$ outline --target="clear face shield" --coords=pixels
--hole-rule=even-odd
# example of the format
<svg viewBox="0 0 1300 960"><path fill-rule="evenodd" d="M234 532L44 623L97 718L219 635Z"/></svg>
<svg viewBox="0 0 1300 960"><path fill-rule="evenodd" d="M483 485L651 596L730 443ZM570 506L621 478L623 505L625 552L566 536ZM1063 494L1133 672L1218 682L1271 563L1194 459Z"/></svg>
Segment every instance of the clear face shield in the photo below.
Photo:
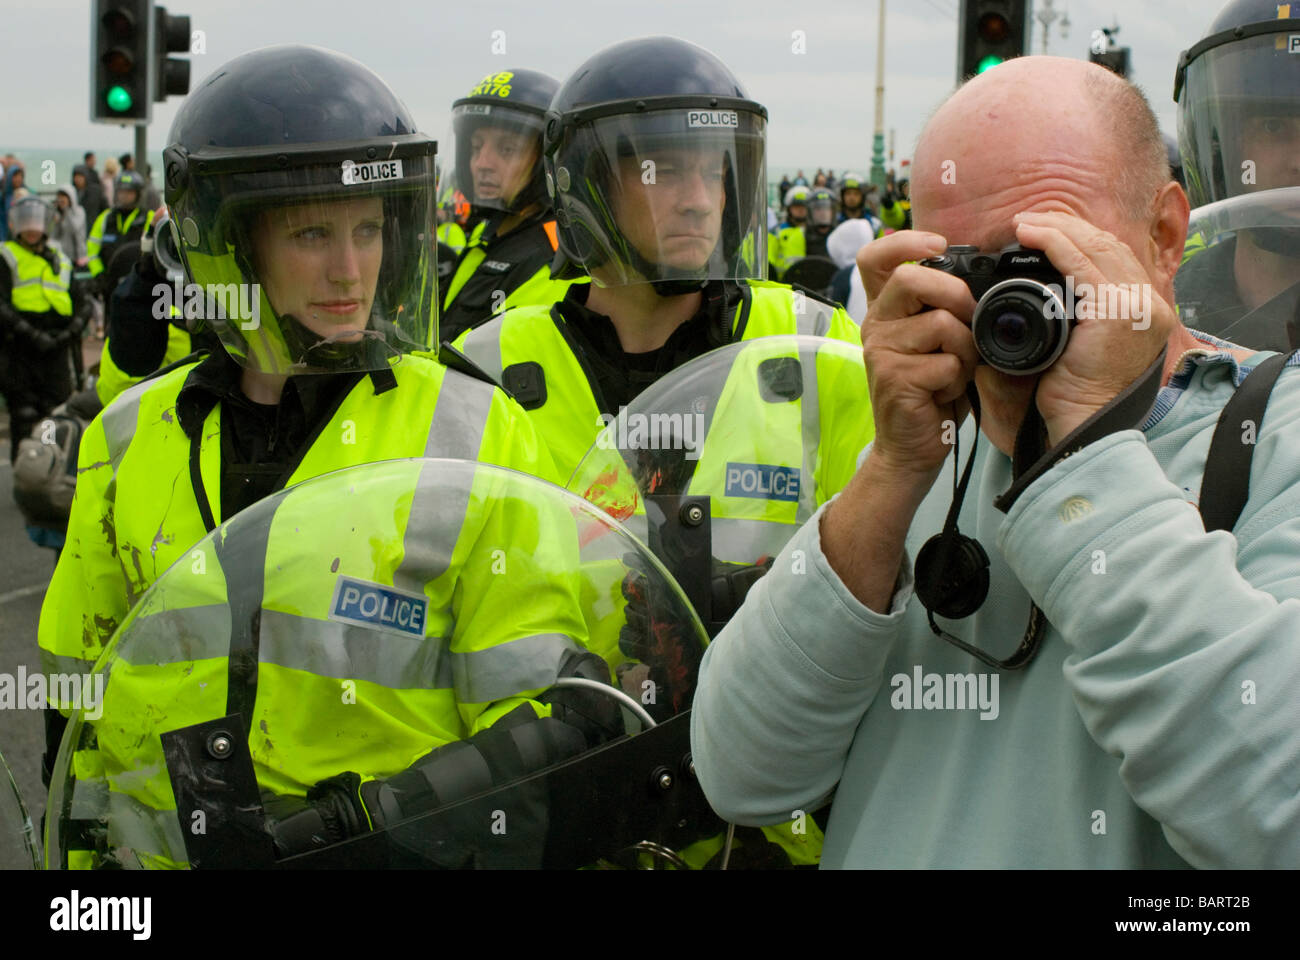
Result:
<svg viewBox="0 0 1300 960"><path fill-rule="evenodd" d="M1300 41L1286 31L1256 35L1211 48L1188 64L1179 100L1179 141L1183 153L1188 195L1193 207L1253 192L1300 185L1300 51Z"/></svg>
<svg viewBox="0 0 1300 960"><path fill-rule="evenodd" d="M444 193L448 188L478 210L520 213L531 205L546 202L541 172L541 147L544 118L539 114L514 108L508 104L471 102L455 105L444 151L453 165L443 180Z"/></svg>
<svg viewBox="0 0 1300 960"><path fill-rule="evenodd" d="M816 197L809 202L809 222L816 227L827 227L833 224L835 213L835 205L832 199L824 197Z"/></svg>
<svg viewBox="0 0 1300 960"><path fill-rule="evenodd" d="M437 299L434 148L432 141L414 138L385 147L385 154L361 147L270 170L266 159L217 158L196 164L190 189L171 208L175 243L189 280L180 307L187 321L202 317L215 329L228 353L245 367L267 373L290 375L383 369L403 353L430 347L435 341Z"/></svg>
<svg viewBox="0 0 1300 960"><path fill-rule="evenodd" d="M681 847L720 828L689 772L689 709L706 635L680 588L647 549L605 513L550 483L504 468L461 460L398 460L354 466L287 488L229 519L159 578L130 612L84 685L63 695L71 716L51 781L46 847L48 867L183 869L245 867L582 867L642 842ZM299 808L314 785L345 772L409 788L431 754L491 726L514 697L555 704L560 694L610 725L605 737L557 766L539 760L493 773L486 793L472 763L438 767L430 782L439 792L410 790L388 805L368 807L371 824L300 848L286 832L286 809ZM347 504L347 523L321 523L322 506ZM565 665L584 652L596 675L574 676ZM657 770L667 763L680 786L660 789ZM16 847L21 819L7 819Z"/></svg>
<svg viewBox="0 0 1300 960"><path fill-rule="evenodd" d="M1300 185L1255 192L1210 204L1192 211L1188 229L1188 245L1184 261L1175 278L1175 298L1182 321L1192 328L1253 349L1287 351L1300 347Z"/></svg>
<svg viewBox="0 0 1300 960"><path fill-rule="evenodd" d="M15 239L19 239L25 233L38 231L47 236L53 225L54 210L43 200L33 197L26 197L11 205L8 215L8 224L10 233Z"/></svg>
<svg viewBox="0 0 1300 960"><path fill-rule="evenodd" d="M741 110L676 108L583 121L566 134L555 158L548 158L548 175L561 228L565 229L566 254L602 285L613 286L650 282L761 279L766 258L766 193L763 151L765 124L761 116Z"/></svg>

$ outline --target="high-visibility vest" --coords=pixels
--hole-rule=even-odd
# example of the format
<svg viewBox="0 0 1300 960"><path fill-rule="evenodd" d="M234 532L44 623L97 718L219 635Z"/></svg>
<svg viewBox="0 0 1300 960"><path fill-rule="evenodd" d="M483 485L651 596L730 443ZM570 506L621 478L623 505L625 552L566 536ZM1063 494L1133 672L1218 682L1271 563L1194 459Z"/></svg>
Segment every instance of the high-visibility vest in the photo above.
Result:
<svg viewBox="0 0 1300 960"><path fill-rule="evenodd" d="M138 228L137 236L142 236L153 222L155 211L143 211L138 208L132 210L123 222L121 212L114 209L105 210L98 216L89 233L87 240L88 269L92 277L97 276L105 270L108 265L104 261L103 253L106 246L110 255L118 244L131 237L133 226ZM140 223L136 223L136 218L142 214L143 219ZM110 215L113 219L110 230Z"/></svg>
<svg viewBox="0 0 1300 960"><path fill-rule="evenodd" d="M488 259L488 246L482 239L487 220L478 224L468 241L454 275L443 296L443 318L455 307L458 314L471 311L470 321L476 325L515 307L553 304L564 297L573 280L554 280L550 274L551 258L558 246L557 228L554 219L528 225L497 240L492 259ZM464 315L459 318L459 329L448 329L446 323L440 320L439 340L452 339L464 331ZM467 304L462 294L472 279L477 281L469 288L476 299ZM497 260L497 250L507 250L508 261ZM542 244L536 234L540 227L546 242Z"/></svg>
<svg viewBox="0 0 1300 960"><path fill-rule="evenodd" d="M499 383L514 364L538 363L544 372L544 399L539 404L520 399L551 452L560 476L566 480L581 461L605 424L582 359L575 355L564 333L564 322L555 305L522 307L512 310L461 336L454 345ZM774 281L749 281L740 284L741 296L731 319L730 332L735 339L746 340L764 336L803 334L828 337L861 346L860 329L841 308Z"/></svg>
<svg viewBox="0 0 1300 960"><path fill-rule="evenodd" d="M384 464L369 472L292 491L256 513L246 512L222 540L204 539L164 580L161 593L142 603L109 673L93 748L83 739L77 786L107 784L108 848L126 846L149 866L173 867L187 860L160 738L163 733L227 714L233 609L248 608L247 595L260 589L256 699L245 721L260 788L301 797L314 783L347 770L366 778L391 778L440 745L472 736L522 704L547 717L550 709L532 698L536 690L552 687L567 654L581 650L586 635L575 592L578 546L567 511L521 497L517 486L497 492L509 474L482 472L460 488L440 481L439 464L414 461ZM356 594L425 598L413 630L381 629ZM475 454L469 430L441 437L447 448L432 453ZM512 551L510 577L494 567L503 547ZM541 558L534 574L520 568L521 559ZM347 505L349 482L365 491ZM340 527L327 520L342 509L348 521Z"/></svg>
<svg viewBox="0 0 1300 960"><path fill-rule="evenodd" d="M794 225L784 224L771 236L768 249L769 263L779 278L791 264L806 255L806 242L803 225Z"/></svg>
<svg viewBox="0 0 1300 960"><path fill-rule="evenodd" d="M11 304L17 311L34 314L44 314L52 311L64 317L72 316L71 286L72 264L58 248L51 248L57 257L59 265L57 270L44 258L30 251L15 241L7 241L0 245L0 257L9 268L12 282Z"/></svg>
<svg viewBox="0 0 1300 960"><path fill-rule="evenodd" d="M117 396L131 386L143 380L144 376L133 376L125 373L113 360L111 350L111 339L106 339L100 360L99 376L95 384L96 391L102 405L106 407ZM159 369L164 368L184 358L193 352L192 337L187 331L169 323L167 347Z"/></svg>
<svg viewBox="0 0 1300 960"><path fill-rule="evenodd" d="M125 390L86 430L80 445L78 485L69 520L66 545L45 597L38 633L43 667L47 673L86 673L135 602L154 581L207 533L191 478L191 441L177 421L176 399L193 363ZM284 486L355 464L410 457L449 457L494 463L553 480L554 468L533 427L501 391L425 358L411 356L392 367L398 386L376 396L370 378L358 380L300 458ZM207 416L199 433L198 468L211 516L220 519L222 409L218 403ZM444 386L450 402L441 403Z"/></svg>
<svg viewBox="0 0 1300 960"><path fill-rule="evenodd" d="M440 225L437 230L438 241L444 243L459 254L464 248L466 244L466 237L463 229L455 221L449 221Z"/></svg>

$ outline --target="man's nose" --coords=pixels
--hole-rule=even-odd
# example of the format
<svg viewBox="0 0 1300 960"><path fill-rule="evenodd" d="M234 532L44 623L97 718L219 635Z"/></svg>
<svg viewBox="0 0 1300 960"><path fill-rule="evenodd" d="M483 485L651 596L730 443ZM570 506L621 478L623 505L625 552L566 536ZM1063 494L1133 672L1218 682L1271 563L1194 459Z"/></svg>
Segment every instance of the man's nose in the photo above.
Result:
<svg viewBox="0 0 1300 960"><path fill-rule="evenodd" d="M713 203L709 183L702 170L697 169L687 171L683 174L680 184L677 200L679 210L700 213L710 212Z"/></svg>

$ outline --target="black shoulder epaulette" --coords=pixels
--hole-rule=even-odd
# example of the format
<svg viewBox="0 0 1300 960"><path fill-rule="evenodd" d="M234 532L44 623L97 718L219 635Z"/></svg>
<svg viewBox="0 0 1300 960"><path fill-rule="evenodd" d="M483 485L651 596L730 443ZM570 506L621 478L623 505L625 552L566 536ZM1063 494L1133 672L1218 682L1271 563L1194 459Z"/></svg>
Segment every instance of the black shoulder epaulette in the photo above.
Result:
<svg viewBox="0 0 1300 960"><path fill-rule="evenodd" d="M803 293L807 298L812 299L825 305L833 309L840 309L841 305L822 294L812 290L798 283L788 283L786 285Z"/></svg>
<svg viewBox="0 0 1300 960"><path fill-rule="evenodd" d="M448 342L444 341L441 345L437 357L438 361L445 366L458 372L499 388L502 386L484 370Z"/></svg>

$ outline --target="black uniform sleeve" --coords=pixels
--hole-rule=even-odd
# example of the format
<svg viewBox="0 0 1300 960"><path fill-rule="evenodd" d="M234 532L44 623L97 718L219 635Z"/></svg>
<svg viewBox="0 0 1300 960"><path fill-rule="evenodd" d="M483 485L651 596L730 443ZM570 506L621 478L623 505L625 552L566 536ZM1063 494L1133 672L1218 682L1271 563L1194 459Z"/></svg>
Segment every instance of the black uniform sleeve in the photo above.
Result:
<svg viewBox="0 0 1300 960"><path fill-rule="evenodd" d="M166 284L166 279L156 271L151 258L139 262L119 283L110 298L107 313L107 331L113 362L128 376L146 376L159 368L163 362L168 342L169 319L165 316L161 319L154 316L155 302L153 291L156 284Z"/></svg>

